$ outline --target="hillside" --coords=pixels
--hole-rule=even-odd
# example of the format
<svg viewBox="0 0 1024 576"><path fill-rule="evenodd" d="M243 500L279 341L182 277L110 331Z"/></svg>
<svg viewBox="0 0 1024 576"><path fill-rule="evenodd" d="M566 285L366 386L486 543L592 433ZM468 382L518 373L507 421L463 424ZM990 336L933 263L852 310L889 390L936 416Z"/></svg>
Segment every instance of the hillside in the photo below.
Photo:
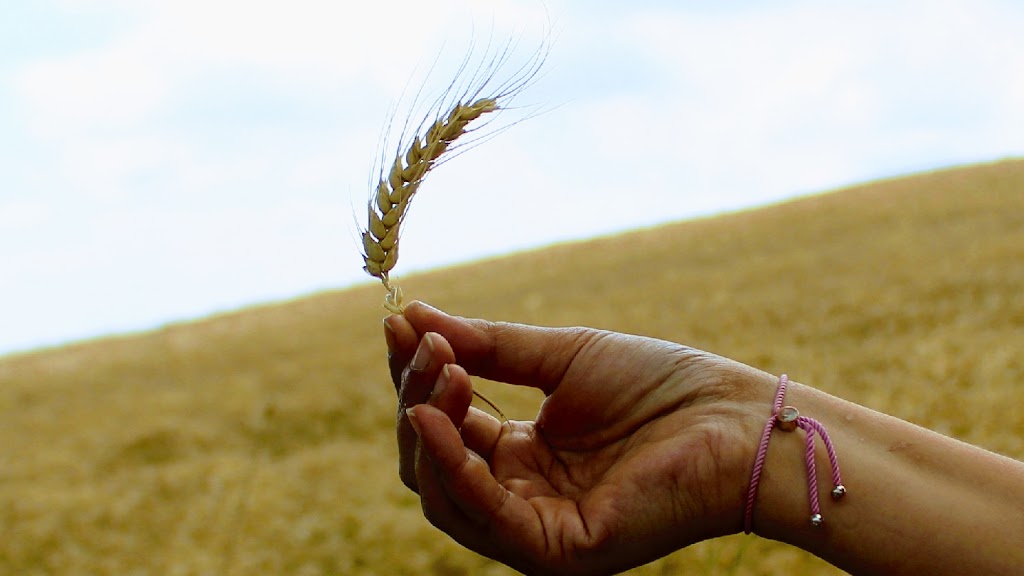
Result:
<svg viewBox="0 0 1024 576"><path fill-rule="evenodd" d="M511 574L457 546L422 520L417 499L398 481L393 440L394 392L387 376L381 325L383 289L376 283L125 336L0 359L0 574ZM581 324L680 341L758 366L1019 459L1024 454L1024 161L1013 160L877 182L755 210L654 228L400 278L406 294L462 315L549 325ZM686 573L840 573L799 551L760 539L737 536L695 546L630 574ZM539 399L533 393L481 385L511 417L529 418Z"/></svg>

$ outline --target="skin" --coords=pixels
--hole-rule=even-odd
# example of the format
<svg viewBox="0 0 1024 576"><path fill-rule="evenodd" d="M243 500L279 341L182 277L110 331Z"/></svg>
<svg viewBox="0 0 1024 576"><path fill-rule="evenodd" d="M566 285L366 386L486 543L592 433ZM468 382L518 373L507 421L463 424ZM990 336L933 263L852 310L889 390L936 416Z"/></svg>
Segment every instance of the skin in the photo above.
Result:
<svg viewBox="0 0 1024 576"><path fill-rule="evenodd" d="M461 544L527 574L610 574L643 564L696 542L741 531L748 486L756 449L775 394L778 378L735 361L666 341L584 328L544 328L453 317L416 301L384 321L391 373L399 398L397 425L400 478L420 496L425 518ZM839 454L847 497L832 503L829 474L818 472L825 524L817 529L809 524L803 433L773 433L753 517L755 533L803 548L854 574L1012 574L1024 568L1024 465L792 382L785 400L827 427ZM547 397L534 421L504 423L472 407L471 375L541 389ZM818 450L818 470L829 470L823 449Z"/></svg>

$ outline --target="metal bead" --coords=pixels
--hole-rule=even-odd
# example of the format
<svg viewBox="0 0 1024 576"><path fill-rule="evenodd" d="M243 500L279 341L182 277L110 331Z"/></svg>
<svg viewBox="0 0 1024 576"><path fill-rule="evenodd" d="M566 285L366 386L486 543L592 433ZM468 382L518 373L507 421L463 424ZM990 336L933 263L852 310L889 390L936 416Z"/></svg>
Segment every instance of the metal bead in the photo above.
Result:
<svg viewBox="0 0 1024 576"><path fill-rule="evenodd" d="M814 514L811 518L811 524L815 527L820 527L823 523L823 518L821 514Z"/></svg>
<svg viewBox="0 0 1024 576"><path fill-rule="evenodd" d="M833 499L837 500L843 497L846 493L846 489L844 485L840 484L833 489L832 494Z"/></svg>
<svg viewBox="0 0 1024 576"><path fill-rule="evenodd" d="M792 406L783 406L777 413L775 418L777 427L783 431L792 431L796 429L797 425L797 421L800 415L798 410Z"/></svg>

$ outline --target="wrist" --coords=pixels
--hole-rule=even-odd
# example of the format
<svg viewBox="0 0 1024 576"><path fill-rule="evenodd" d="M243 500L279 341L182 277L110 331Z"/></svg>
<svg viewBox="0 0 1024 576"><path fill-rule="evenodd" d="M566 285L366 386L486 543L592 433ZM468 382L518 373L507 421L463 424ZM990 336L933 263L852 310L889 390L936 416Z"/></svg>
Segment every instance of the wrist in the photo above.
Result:
<svg viewBox="0 0 1024 576"><path fill-rule="evenodd" d="M784 402L823 423L835 444L848 493L837 502L827 495L832 489L830 476L819 473L817 490L821 496L822 526L811 526L803 432L772 434L754 507L753 527L756 534L802 548L852 573L890 572L941 574L977 573L1010 574L1024 564L1024 550L1018 544L1024 533L1024 506L1018 496L1024 481L1023 465L803 385L791 383ZM819 442L814 454L818 470L827 470L829 460Z"/></svg>
<svg viewBox="0 0 1024 576"><path fill-rule="evenodd" d="M702 520L697 540L734 534L742 530L744 509L749 485L751 468L765 421L770 413L777 379L772 375L740 363L720 358L711 365L704 365L700 376L702 401L698 412L690 400L685 403L687 417L680 421L680 427L690 432L699 427L707 434L703 441L711 448L709 465L697 467L706 472L699 475L701 512L696 513ZM679 477L685 479L677 488L683 493L693 493L693 461L680 459ZM679 527L681 533L694 529L687 519ZM695 374L687 373L680 376L680 381L689 382L695 380Z"/></svg>
<svg viewBox="0 0 1024 576"><path fill-rule="evenodd" d="M739 369L731 380L734 384L734 392L731 399L736 401L737 408L733 413L733 423L739 432L739 453L732 461L734 465L720 468L723 476L719 481L719 485L729 487L724 508L727 510L729 534L743 531L746 505L755 461L767 419L772 415L773 401L778 385L778 378L768 373L741 364ZM776 441L777 434L772 436L772 444ZM728 458L723 458L723 462L729 462ZM802 483L806 488L806 479ZM757 505L754 512L759 512Z"/></svg>

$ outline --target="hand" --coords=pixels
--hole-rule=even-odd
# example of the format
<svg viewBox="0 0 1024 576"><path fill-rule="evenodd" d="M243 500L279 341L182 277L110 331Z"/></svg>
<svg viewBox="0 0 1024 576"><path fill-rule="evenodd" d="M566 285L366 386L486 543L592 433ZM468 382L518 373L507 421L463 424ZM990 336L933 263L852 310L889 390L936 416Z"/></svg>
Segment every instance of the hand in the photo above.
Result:
<svg viewBox="0 0 1024 576"><path fill-rule="evenodd" d="M452 317L421 303L412 303L403 315L386 318L391 374L400 396L397 427L402 482L419 493L426 518L465 546L528 574L607 574L643 564L691 543L739 531L754 453L775 386L774 377L733 361L670 342L584 328L543 328ZM534 422L502 422L472 406L471 374L502 382L540 388L547 396Z"/></svg>

